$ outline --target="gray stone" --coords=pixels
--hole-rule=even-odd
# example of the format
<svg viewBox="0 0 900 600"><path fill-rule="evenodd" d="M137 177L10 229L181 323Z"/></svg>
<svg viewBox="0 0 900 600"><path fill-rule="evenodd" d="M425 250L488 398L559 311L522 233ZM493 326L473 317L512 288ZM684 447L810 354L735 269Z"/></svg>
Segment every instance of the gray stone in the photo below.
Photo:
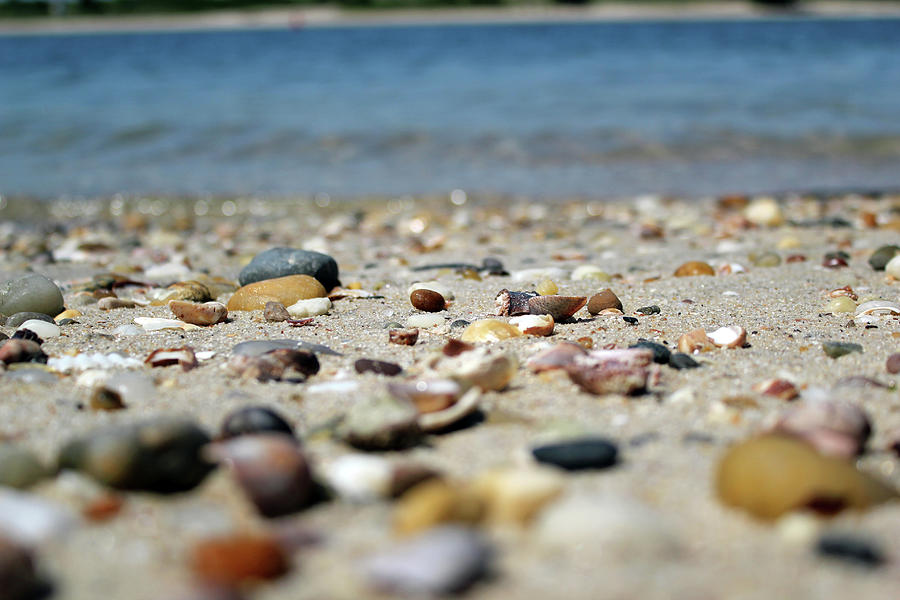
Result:
<svg viewBox="0 0 900 600"><path fill-rule="evenodd" d="M30 273L16 279L8 281L0 287L0 313L7 316L22 312L32 312L41 313L52 317L64 311L64 305L62 293L53 281L42 275L35 273Z"/></svg>
<svg viewBox="0 0 900 600"><path fill-rule="evenodd" d="M324 345L297 340L285 339L276 339L274 340L252 340L239 343L232 348L232 355L256 356L260 356L274 350L285 349L293 349L306 350L318 354L322 354L340 356L340 353L336 352Z"/></svg>
<svg viewBox="0 0 900 600"><path fill-rule="evenodd" d="M9 444L2 444L0 448L0 486L4 486L24 489L36 483L50 474L50 470L28 449Z"/></svg>
<svg viewBox="0 0 900 600"><path fill-rule="evenodd" d="M20 312L8 317L6 325L8 327L17 328L28 320L37 320L49 323L55 323L52 317L42 313L32 312Z"/></svg>
<svg viewBox="0 0 900 600"><path fill-rule="evenodd" d="M239 281L242 286L262 280L300 274L308 275L317 278L327 291L340 284L338 277L338 267L336 262L331 256L318 252L282 247L275 247L258 254L242 270L239 275Z"/></svg>
<svg viewBox="0 0 900 600"><path fill-rule="evenodd" d="M339 428L340 437L353 446L365 450L392 450L408 448L417 444L421 440L422 432L418 424L419 413L409 401L395 399L386 393L362 399L356 403L345 416L344 420Z"/></svg>

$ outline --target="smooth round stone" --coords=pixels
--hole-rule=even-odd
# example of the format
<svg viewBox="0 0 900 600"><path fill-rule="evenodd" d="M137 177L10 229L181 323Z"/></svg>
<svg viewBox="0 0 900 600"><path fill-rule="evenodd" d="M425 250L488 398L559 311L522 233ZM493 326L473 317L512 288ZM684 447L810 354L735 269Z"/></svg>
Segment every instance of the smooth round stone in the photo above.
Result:
<svg viewBox="0 0 900 600"><path fill-rule="evenodd" d="M781 209L776 200L769 197L762 197L753 200L744 210L744 216L748 220L757 225L771 227L781 225L784 221Z"/></svg>
<svg viewBox="0 0 900 600"><path fill-rule="evenodd" d="M900 353L893 353L887 358L886 363L886 369L889 373L894 374L900 373Z"/></svg>
<svg viewBox="0 0 900 600"><path fill-rule="evenodd" d="M751 253L749 257L751 264L757 267L776 267L780 265L782 261L781 257L777 253L768 251L757 253Z"/></svg>
<svg viewBox="0 0 900 600"><path fill-rule="evenodd" d="M884 245L875 250L868 260L869 263L872 268L877 271L883 271L891 260L898 254L900 254L900 246L894 245Z"/></svg>
<svg viewBox="0 0 900 600"><path fill-rule="evenodd" d="M290 570L290 560L276 539L266 536L246 534L236 534L202 540L192 548L190 561L191 567L196 576L209 583L230 588L261 581L275 579L284 575Z"/></svg>
<svg viewBox="0 0 900 600"><path fill-rule="evenodd" d="M407 295L410 296L417 290L430 290L441 295L445 301L451 301L455 299L455 295L452 289L437 281L426 281L412 284L407 291Z"/></svg>
<svg viewBox="0 0 900 600"><path fill-rule="evenodd" d="M291 275L284 277L265 280L243 286L236 291L227 304L227 310L264 310L266 302L279 302L289 307L300 300L325 297L326 291L322 284L314 278L307 275Z"/></svg>
<svg viewBox="0 0 900 600"><path fill-rule="evenodd" d="M616 445L610 441L600 438L583 438L539 446L532 449L532 454L538 462L549 464L568 470L603 469L615 465L617 461L618 449Z"/></svg>
<svg viewBox="0 0 900 600"><path fill-rule="evenodd" d="M640 339L637 343L628 348L642 348L650 350L653 354L653 362L660 364L666 364L670 362L672 353L667 347L661 344L644 339Z"/></svg>
<svg viewBox="0 0 900 600"><path fill-rule="evenodd" d="M707 263L700 261L690 261L684 263L678 267L674 273L675 277L702 276L714 276L716 271Z"/></svg>
<svg viewBox="0 0 900 600"><path fill-rule="evenodd" d="M55 323L54 319L48 315L42 313L32 312L20 312L9 317L6 322L6 327L17 328L27 321L32 320L37 320L49 323Z"/></svg>
<svg viewBox="0 0 900 600"><path fill-rule="evenodd" d="M580 265L574 269L571 275L571 279L577 281L591 280L607 282L611 280L611 276L599 267L592 265Z"/></svg>
<svg viewBox="0 0 900 600"><path fill-rule="evenodd" d="M430 530L413 539L382 551L362 562L362 571L374 589L406 594L432 596L461 592L489 571L492 554L491 548L481 535L470 529L452 526L446 526Z"/></svg>
<svg viewBox="0 0 900 600"><path fill-rule="evenodd" d="M846 342L832 341L827 341L822 344L823 351L828 356L835 359L854 352L863 353L863 347L859 344Z"/></svg>
<svg viewBox="0 0 900 600"><path fill-rule="evenodd" d="M891 276L896 279L900 279L900 254L891 259L886 265L884 270L886 274Z"/></svg>
<svg viewBox="0 0 900 600"><path fill-rule="evenodd" d="M833 298L828 302L824 308L824 312L837 313L844 313L855 312L857 308L856 304L853 300L846 296L840 296Z"/></svg>
<svg viewBox="0 0 900 600"><path fill-rule="evenodd" d="M50 472L32 452L25 448L4 443L0 448L0 486L4 486L22 489L26 488L49 476Z"/></svg>
<svg viewBox="0 0 900 600"><path fill-rule="evenodd" d="M222 304L218 302L212 301L200 303L178 300L172 300L168 305L170 309L177 318L185 322L201 326L208 326L223 322L227 319L227 308Z"/></svg>
<svg viewBox="0 0 900 600"><path fill-rule="evenodd" d="M199 485L214 467L202 457L202 449L211 441L208 435L196 425L188 421L172 419L160 419L128 426L121 426L95 432L87 437L70 442L60 450L59 467L81 471L101 483L117 489L171 493L188 491Z"/></svg>
<svg viewBox="0 0 900 600"><path fill-rule="evenodd" d="M677 352L672 354L669 360L669 366L677 370L697 368L701 366L700 364L689 355L681 352Z"/></svg>
<svg viewBox="0 0 900 600"><path fill-rule="evenodd" d="M427 289L416 289L410 295L410 303L418 310L432 313L442 311L446 306L446 302L444 298L440 293Z"/></svg>
<svg viewBox="0 0 900 600"><path fill-rule="evenodd" d="M873 568L881 565L887 561L883 551L875 542L856 534L837 532L825 532L818 540L815 547L816 552L819 556L842 561L860 566Z"/></svg>
<svg viewBox="0 0 900 600"><path fill-rule="evenodd" d="M0 313L7 316L22 312L35 312L44 314L52 317L60 313L65 309L62 293L53 281L42 275L35 273L30 273L16 279L8 281L0 287Z"/></svg>
<svg viewBox="0 0 900 600"><path fill-rule="evenodd" d="M263 432L278 432L293 436L294 432L292 427L282 416L272 409L262 406L247 406L230 413L224 420L221 431L222 437L227 438Z"/></svg>
<svg viewBox="0 0 900 600"><path fill-rule="evenodd" d="M27 330L34 333L43 340L61 336L60 335L60 327L54 322L47 322L42 320L30 319L20 325L18 330Z"/></svg>
<svg viewBox="0 0 900 600"><path fill-rule="evenodd" d="M335 287L340 285L338 266L334 258L326 254L312 251L282 247L275 247L258 254L242 269L239 275L239 282L243 286L264 280L280 278L292 275L304 275L316 278L327 291ZM294 302L282 302L287 306Z"/></svg>

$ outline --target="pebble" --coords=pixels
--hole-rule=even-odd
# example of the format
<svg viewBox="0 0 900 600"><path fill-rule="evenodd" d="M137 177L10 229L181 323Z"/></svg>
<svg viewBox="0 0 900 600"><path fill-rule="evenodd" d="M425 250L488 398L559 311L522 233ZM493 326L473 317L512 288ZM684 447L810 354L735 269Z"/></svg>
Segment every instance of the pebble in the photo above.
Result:
<svg viewBox="0 0 900 600"><path fill-rule="evenodd" d="M0 588L3 600L36 600L50 595L50 587L37 574L32 554L25 546L15 543L0 536Z"/></svg>
<svg viewBox="0 0 900 600"><path fill-rule="evenodd" d="M0 342L0 363L6 364L31 362L42 363L48 363L48 357L43 352L39 343L32 340L13 338Z"/></svg>
<svg viewBox="0 0 900 600"><path fill-rule="evenodd" d="M99 300L97 304L98 309L105 311L120 309L132 309L138 306L137 302L129 299L123 299L115 297L104 297Z"/></svg>
<svg viewBox="0 0 900 600"><path fill-rule="evenodd" d="M398 496L415 485L435 476L435 472L428 468L413 464L396 464L385 458L368 454L348 454L338 458L326 466L324 474L329 484L342 498L354 502L369 502Z"/></svg>
<svg viewBox="0 0 900 600"><path fill-rule="evenodd" d="M446 321L445 317L437 314L414 314L407 318L405 324L407 328L415 328L428 329L444 325Z"/></svg>
<svg viewBox="0 0 900 600"><path fill-rule="evenodd" d="M640 502L637 498L582 493L562 498L544 510L539 516L534 527L534 534L538 543L557 552L562 552L570 560L594 560L588 557L600 556L604 562L611 561L627 563L657 561L677 558L683 551L682 545L671 524L656 510Z"/></svg>
<svg viewBox="0 0 900 600"><path fill-rule="evenodd" d="M236 291L228 301L227 307L228 311L263 310L267 302L279 302L287 306L295 304L298 300L325 297L326 291L322 284L314 278L307 275L289 275L289 276L263 280L243 286Z"/></svg>
<svg viewBox="0 0 900 600"><path fill-rule="evenodd" d="M565 481L564 477L554 470L545 468L501 468L487 471L479 475L471 484L471 492L480 499L484 506L484 520L492 524L510 524L524 526L530 523L542 509L562 494Z"/></svg>
<svg viewBox="0 0 900 600"><path fill-rule="evenodd" d="M152 378L142 373L125 371L113 375L96 387L92 395L92 406L96 398L98 403L106 405L116 405L123 407L130 405L149 406L157 396L155 384Z"/></svg>
<svg viewBox="0 0 900 600"><path fill-rule="evenodd" d="M748 258L753 265L757 267L776 267L782 264L782 258L777 253L769 251L763 251L765 252L751 253Z"/></svg>
<svg viewBox="0 0 900 600"><path fill-rule="evenodd" d="M47 340L51 338L59 337L61 332L60 328L56 323L33 319L29 319L19 326L18 331L28 330L34 333L43 340Z"/></svg>
<svg viewBox="0 0 900 600"><path fill-rule="evenodd" d="M618 451L617 445L606 439L595 437L578 438L532 448L531 452L536 461L556 466L568 470L601 469L607 468L617 463Z"/></svg>
<svg viewBox="0 0 900 600"><path fill-rule="evenodd" d="M570 342L562 342L539 352L528 359L527 364L528 368L536 372L558 369L564 369L571 365L573 365L576 357L586 355L587 351L584 347L578 344Z"/></svg>
<svg viewBox="0 0 900 600"><path fill-rule="evenodd" d="M856 468L845 460L820 454L805 442L790 437L777 435L765 435L738 443L728 450L717 465L715 485L719 498L724 504L745 510L755 517L766 520L773 520L791 511L812 509L825 514L832 514L846 508L862 510L894 498L897 494L891 487Z"/></svg>
<svg viewBox="0 0 900 600"><path fill-rule="evenodd" d="M669 364L672 352L665 346L661 344L644 339L639 339L637 343L628 348L640 348L650 350L653 354L653 362L660 364Z"/></svg>
<svg viewBox="0 0 900 600"><path fill-rule="evenodd" d="M29 320L36 320L48 323L55 323L54 319L46 314L33 312L19 312L9 317L5 324L6 327L17 328Z"/></svg>
<svg viewBox="0 0 900 600"><path fill-rule="evenodd" d="M177 318L185 322L200 326L209 326L220 323L225 322L228 316L228 311L225 305L219 302L211 301L200 304L186 301L174 300L168 303L170 309Z"/></svg>
<svg viewBox="0 0 900 600"><path fill-rule="evenodd" d="M473 322L464 330L460 338L464 342L472 343L485 342L490 343L521 336L524 334L515 326L500 320L488 318L489 319L480 319Z"/></svg>
<svg viewBox="0 0 900 600"><path fill-rule="evenodd" d="M380 375L393 376L399 375L403 370L401 366L395 363L371 359L362 358L355 361L354 366L355 371L360 374L368 372Z"/></svg>
<svg viewBox="0 0 900 600"><path fill-rule="evenodd" d="M585 355L575 356L573 364L566 368L571 380L585 391L596 395L607 394L637 395L644 392L647 388L651 372L648 366L653 362L653 352L645 349L616 349L612 350L594 350Z"/></svg>
<svg viewBox="0 0 900 600"><path fill-rule="evenodd" d="M274 279L294 275L303 275L316 278L327 291L340 285L338 265L333 257L323 253L286 247L274 247L258 254L242 269L239 275L239 282L243 286L264 280Z"/></svg>
<svg viewBox="0 0 900 600"><path fill-rule="evenodd" d="M884 270L886 274L896 279L900 279L900 260L898 260L898 256L894 256L886 265Z"/></svg>
<svg viewBox="0 0 900 600"><path fill-rule="evenodd" d="M284 304L277 302L270 302L266 302L264 309L264 319L268 322L284 322L291 318L291 316Z"/></svg>
<svg viewBox="0 0 900 600"><path fill-rule="evenodd" d="M60 468L76 470L86 474L103 484L118 489L169 493L189 491L199 485L214 467L202 457L202 449L211 439L201 428L189 421L170 418L160 418L132 425L119 426L93 432L89 436L66 443L59 452Z"/></svg>
<svg viewBox="0 0 900 600"><path fill-rule="evenodd" d="M562 280L566 278L567 274L563 269L556 267L544 267L542 268L536 268L513 271L511 274L512 281L519 283L526 282L536 282L545 279L558 280Z"/></svg>
<svg viewBox="0 0 900 600"><path fill-rule="evenodd" d="M900 246L894 245L883 245L874 251L869 257L868 262L873 269L877 271L884 271L888 263L896 256L900 253Z"/></svg>
<svg viewBox="0 0 900 600"><path fill-rule="evenodd" d="M854 312L858 309L856 303L850 298L846 296L838 296L830 300L823 309L824 312L833 313L845 313Z"/></svg>
<svg viewBox="0 0 900 600"><path fill-rule="evenodd" d="M469 487L459 482L451 482L435 478L423 482L413 487L400 497L394 507L393 520L394 531L400 535L409 535L423 531L442 524L452 523L474 525L481 521L486 511L483 499L472 492Z"/></svg>
<svg viewBox="0 0 900 600"><path fill-rule="evenodd" d="M323 315L328 314L332 307L332 301L328 298L311 298L297 301L286 309L292 318L303 318Z"/></svg>
<svg viewBox="0 0 900 600"><path fill-rule="evenodd" d="M785 401L789 401L799 397L800 394L795 385L791 382L785 379L769 379L754 386L754 390L765 395L780 399Z"/></svg>
<svg viewBox="0 0 900 600"><path fill-rule="evenodd" d="M294 432L292 426L276 410L263 406L246 406L233 411L226 416L221 427L221 437L225 439L245 435L260 433L280 433L293 436Z"/></svg>
<svg viewBox="0 0 900 600"><path fill-rule="evenodd" d="M886 562L886 558L884 552L876 543L862 536L855 534L831 531L823 533L816 542L815 550L818 555L826 558L838 560L859 566L873 568L880 566Z"/></svg>
<svg viewBox="0 0 900 600"><path fill-rule="evenodd" d="M308 342L303 340L281 339L269 339L267 340L252 340L239 343L230 349L233 355L260 356L273 350L284 349L296 349L305 350L317 354L340 356L339 353L324 345Z"/></svg>
<svg viewBox="0 0 900 600"><path fill-rule="evenodd" d="M807 442L824 454L848 459L852 459L863 452L871 431L870 421L864 410L854 403L834 399L829 396L827 392L812 390L807 399L793 404L782 413L773 428L774 432L795 436Z"/></svg>
<svg viewBox="0 0 900 600"><path fill-rule="evenodd" d="M29 273L18 278L5 282L0 288L0 314L8 316L23 312L33 312L40 313L53 317L65 310L62 293L53 281L46 277L37 273Z"/></svg>
<svg viewBox="0 0 900 600"><path fill-rule="evenodd" d="M698 276L702 275L709 276L714 276L716 271L707 263L699 261L690 261L684 263L677 268L673 274L677 277Z"/></svg>
<svg viewBox="0 0 900 600"><path fill-rule="evenodd" d="M363 450L395 450L408 448L419 443L422 433L418 423L419 411L408 401L394 398L384 392L358 400L345 415L338 429L338 434L346 443Z"/></svg>
<svg viewBox="0 0 900 600"><path fill-rule="evenodd" d="M412 346L417 342L419 333L418 328L405 328L403 329L391 329L389 332L389 342L395 344Z"/></svg>
<svg viewBox="0 0 900 600"><path fill-rule="evenodd" d="M557 322L563 322L570 318L587 303L587 298L582 296L571 296L548 295L544 296L537 296L529 299L528 303L531 314L539 315L548 314Z"/></svg>
<svg viewBox="0 0 900 600"><path fill-rule="evenodd" d="M822 348L825 354L831 358L835 359L854 352L863 353L863 348L860 344L836 341L827 341L822 343Z"/></svg>
<svg viewBox="0 0 900 600"><path fill-rule="evenodd" d="M191 551L190 564L193 571L200 579L210 583L228 586L237 586L267 580L277 579L290 571L290 560L281 546L273 537L257 534L231 534L231 535L205 539L195 544Z"/></svg>
<svg viewBox="0 0 900 600"><path fill-rule="evenodd" d="M434 367L437 373L442 376L451 378L463 384L466 388L474 386L486 391L501 391L508 386L518 369L518 360L510 353L493 352L487 348L481 347L453 356L442 356Z"/></svg>
<svg viewBox="0 0 900 600"><path fill-rule="evenodd" d="M213 299L211 290L204 283L194 280L189 280L175 283L162 290L152 291L147 295L151 300L151 305L158 306L162 306L166 305L172 301L184 301L198 303L205 303Z"/></svg>
<svg viewBox="0 0 900 600"><path fill-rule="evenodd" d="M460 383L451 379L420 379L415 381L403 382L392 382L388 384L388 390L395 397L410 401L420 413L429 413L443 410L453 405L462 395L464 391Z"/></svg>
<svg viewBox="0 0 900 600"><path fill-rule="evenodd" d="M420 414L417 421L421 430L425 432L439 432L456 425L479 410L480 406L481 390L476 387L469 390L451 405L443 409Z"/></svg>
<svg viewBox="0 0 900 600"><path fill-rule="evenodd" d="M840 251L829 252L824 255L823 259L822 266L829 269L834 269L847 267L850 257L846 252Z"/></svg>
<svg viewBox="0 0 900 600"><path fill-rule="evenodd" d="M294 437L280 432L261 432L241 435L217 443L209 449L208 455L228 466L240 486L263 516L270 518L291 514L305 508L310 502L313 484L308 462Z"/></svg>
<svg viewBox="0 0 900 600"><path fill-rule="evenodd" d="M747 220L756 225L768 227L775 227L781 225L784 221L781 209L776 200L770 197L761 197L754 200L744 208L743 215Z"/></svg>
<svg viewBox="0 0 900 600"><path fill-rule="evenodd" d="M889 373L894 374L900 373L900 353L892 353L887 359L885 365L886 369Z"/></svg>
<svg viewBox="0 0 900 600"><path fill-rule="evenodd" d="M605 288L591 296L587 304L588 312L592 315L596 315L604 310L612 308L622 311L623 307L622 303L616 294L611 289Z"/></svg>
<svg viewBox="0 0 900 600"><path fill-rule="evenodd" d="M24 489L51 475L51 470L41 463L35 454L29 450L20 446L5 443L0 445L0 486Z"/></svg>
<svg viewBox="0 0 900 600"><path fill-rule="evenodd" d="M553 295L558 294L559 289L556 283L548 279L545 279L537 284L536 288L536 292L540 295Z"/></svg>
<svg viewBox="0 0 900 600"><path fill-rule="evenodd" d="M427 312L438 312L444 310L446 305L444 297L439 293L429 289L420 288L413 291L410 295L410 302L415 309Z"/></svg>
<svg viewBox="0 0 900 600"><path fill-rule="evenodd" d="M29 547L39 546L45 543L61 539L78 524L78 516L67 507L54 501L48 500L36 494L7 488L0 488L0 536L10 541Z"/></svg>
<svg viewBox="0 0 900 600"><path fill-rule="evenodd" d="M592 265L580 265L574 269L571 275L571 279L576 281L591 280L602 281L606 282L612 280L609 274L599 267Z"/></svg>
<svg viewBox="0 0 900 600"><path fill-rule="evenodd" d="M659 306L655 305L648 306L642 307L635 309L635 313L643 316L647 316L651 315L660 314L661 310Z"/></svg>
<svg viewBox="0 0 900 600"><path fill-rule="evenodd" d="M465 528L448 526L428 531L415 538L381 551L361 562L361 571L375 590L412 595L435 596L461 592L489 572L493 552L488 543L478 533Z"/></svg>
<svg viewBox="0 0 900 600"><path fill-rule="evenodd" d="M275 381L285 381L302 382L319 371L320 367L319 361L313 352L291 348L280 348L261 354L235 354L229 359L228 366L231 372L245 379L255 379L260 382Z"/></svg>
<svg viewBox="0 0 900 600"><path fill-rule="evenodd" d="M423 282L417 282L410 286L407 291L407 296L412 296L413 293L418 290L429 290L439 294L447 301L451 301L455 299L455 294L450 288L437 281L427 281Z"/></svg>

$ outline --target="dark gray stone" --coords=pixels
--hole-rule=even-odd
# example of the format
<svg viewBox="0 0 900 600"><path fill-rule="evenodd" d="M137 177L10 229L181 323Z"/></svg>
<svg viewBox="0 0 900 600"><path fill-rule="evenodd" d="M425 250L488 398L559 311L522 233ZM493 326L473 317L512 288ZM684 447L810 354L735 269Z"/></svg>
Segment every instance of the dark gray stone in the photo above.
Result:
<svg viewBox="0 0 900 600"><path fill-rule="evenodd" d="M846 562L860 566L873 568L882 565L885 561L884 553L875 543L859 535L836 532L826 532L818 540L816 546L816 552L821 556Z"/></svg>
<svg viewBox="0 0 900 600"><path fill-rule="evenodd" d="M602 438L579 438L532 448L532 454L538 462L550 464L569 470L600 469L607 468L616 464L618 455L618 447L612 442Z"/></svg>
<svg viewBox="0 0 900 600"><path fill-rule="evenodd" d="M665 364L669 363L671 356L671 351L664 345L644 339L640 339L637 343L629 347L632 348L642 348L652 350L654 363Z"/></svg>
<svg viewBox="0 0 900 600"><path fill-rule="evenodd" d="M255 256L248 265L243 268L239 275L239 281L242 286L262 280L300 274L308 275L317 278L327 291L340 284L338 277L338 266L336 262L331 256L317 252L283 247L276 247L265 251Z"/></svg>
<svg viewBox="0 0 900 600"><path fill-rule="evenodd" d="M689 355L684 353L672 353L669 362L669 366L677 370L697 368L701 365Z"/></svg>
<svg viewBox="0 0 900 600"><path fill-rule="evenodd" d="M29 320L38 320L50 323L55 323L52 317L42 313L30 312L20 312L8 317L6 325L8 327L18 328L20 325Z"/></svg>
<svg viewBox="0 0 900 600"><path fill-rule="evenodd" d="M276 432L283 433L293 436L293 428L282 416L270 408L259 406L248 406L237 410L227 416L222 426L222 437L227 438L250 434L265 432Z"/></svg>
<svg viewBox="0 0 900 600"><path fill-rule="evenodd" d="M60 313L64 310L63 296L60 290L53 281L42 275L35 273L30 273L16 279L8 281L0 287L0 313L7 316L22 312L30 312L41 313L52 317Z"/></svg>
<svg viewBox="0 0 900 600"><path fill-rule="evenodd" d="M854 352L863 352L863 348L860 344L836 341L827 341L822 344L823 352L828 356L835 359Z"/></svg>
<svg viewBox="0 0 900 600"><path fill-rule="evenodd" d="M884 245L875 250L868 260L869 263L872 268L877 271L884 271L887 264L893 258L900 252L900 246L892 245Z"/></svg>

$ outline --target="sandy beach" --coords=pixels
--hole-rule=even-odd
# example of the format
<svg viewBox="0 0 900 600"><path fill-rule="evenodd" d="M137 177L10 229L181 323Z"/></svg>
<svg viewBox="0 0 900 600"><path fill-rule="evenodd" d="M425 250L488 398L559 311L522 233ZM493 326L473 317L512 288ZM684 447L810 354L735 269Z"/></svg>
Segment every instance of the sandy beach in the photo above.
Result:
<svg viewBox="0 0 900 600"><path fill-rule="evenodd" d="M399 9L372 11L347 10L335 7L321 7L235 11L218 11L199 14L86 17L52 17L32 19L0 19L0 35L27 34L222 30L245 29L298 29L309 27L399 26L437 24L466 24L591 22L649 20L719 20L793 17L838 18L900 17L900 4L892 2L847 2L823 0L802 4L791 10L771 9L747 2L696 2L678 3L656 2L642 4L610 2L581 7L556 6L412 9Z"/></svg>
<svg viewBox="0 0 900 600"><path fill-rule="evenodd" d="M195 369L134 367L153 382L152 394L124 398L125 410L92 410L93 390L118 369L75 370L32 380L12 377L22 364L0 376L0 436L52 463L66 440L158 416L185 416L216 436L227 414L244 405L262 405L278 410L295 429L316 478L325 477L337 459L358 452L333 434L335 421L389 380L416 382L426 361L465 330L458 323L496 316L495 298L502 289L527 291L552 280L560 295L590 297L602 288L611 288L623 303L623 313L591 315L583 308L548 337L525 336L477 344L518 362L508 387L481 394L482 420L448 433L432 434L413 448L373 454L390 462L413 461L462 486L495 469L536 469L528 449L565 431L601 436L617 444L620 460L610 468L569 472L549 466L560 492L523 523L483 522L474 526L495 549L491 574L466 591L470 598L891 598L900 579L900 505L893 502L828 518L794 510L771 522L722 503L715 490L716 467L730 446L764 431L789 409L817 396L854 404L867 414L873 431L860 458L846 461L896 487L900 482L897 456L890 448L900 432L896 379L884 366L900 336L897 316L857 316L855 307L871 300L898 301L898 282L867 262L875 249L898 240L897 195L673 200L655 197L587 202L469 198L458 196L317 203L312 200L105 200L49 204L39 219L10 199L0 229L2 282L31 270L52 278L63 290L66 306L82 313L41 346L49 357L118 351L143 362L154 349L190 346L203 357ZM278 579L241 588L246 597L273 599L378 597L361 570L360 562L403 539L392 528L401 500L358 502L336 498L274 520L261 517L226 467L219 467L192 491L173 495L110 491L71 470L42 481L23 492L75 517L32 548L40 571L53 583L56 598L85 600L102 595L119 599L240 597L201 592L189 558L198 542L215 535L250 532L319 542L290 546L291 571ZM198 329L134 332L136 317L173 318L166 305L104 310L76 290L94 275L112 272L159 285L214 276L233 283L252 256L277 245L321 251L335 258L343 286L361 291L334 301L330 312L298 326L264 320L262 311L230 311L229 321ZM744 347L713 348L693 356L701 367L679 370L663 364L645 394L589 394L560 372L536 373L525 364L538 352L564 340L596 348L626 348L645 338L674 350L683 334L699 328L709 331L735 325L747 331ZM239 379L230 361L233 347L242 341L289 338L326 346L338 354L318 354L321 370L302 383ZM633 524L555 543L545 516L571 498L593 499L609 513L596 517ZM411 347L388 343L388 330L425 315L410 304L408 286L431 279L456 297ZM884 562L875 568L820 555L814 545L823 534L844 535L878 550ZM354 371L360 357L389 361L404 368L397 378ZM757 391L770 378L789 381L801 396L791 401ZM507 274L473 273L452 263L481 264L485 258L498 259ZM831 312L827 307L845 285L855 297L850 312ZM859 344L862 351L831 359L822 346L835 341ZM688 260L708 264L715 275L674 276ZM121 504L100 519L87 509L112 495ZM153 288L124 287L118 295L139 297ZM630 505L645 507L647 516L630 521ZM588 265L597 278L572 279Z"/></svg>

